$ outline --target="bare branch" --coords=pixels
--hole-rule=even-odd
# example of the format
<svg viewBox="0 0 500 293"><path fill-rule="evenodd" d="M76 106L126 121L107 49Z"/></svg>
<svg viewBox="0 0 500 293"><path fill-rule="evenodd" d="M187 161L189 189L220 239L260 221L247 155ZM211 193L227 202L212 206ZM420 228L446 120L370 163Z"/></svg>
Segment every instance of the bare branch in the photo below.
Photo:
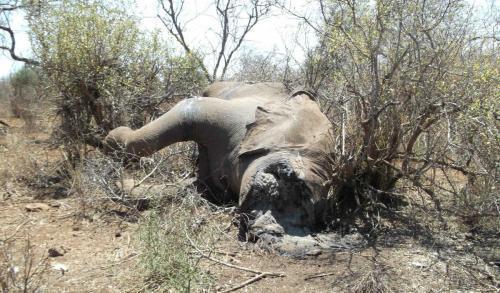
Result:
<svg viewBox="0 0 500 293"><path fill-rule="evenodd" d="M301 15L282 5L281 8L291 15L299 19L305 23L305 24L311 28L317 33L322 33L322 29L320 29L317 25L313 24L309 17L302 15ZM327 19L324 13L324 6L323 1L320 1L321 9L322 14L323 12L323 18L325 22L325 24Z"/></svg>
<svg viewBox="0 0 500 293"><path fill-rule="evenodd" d="M219 51L215 67L212 76L213 80L215 80L216 76L221 60L225 57L225 53L229 32L229 20L230 6L231 0L228 0L224 8L221 4L221 0L216 0L216 11L221 19L221 28L222 32L221 39L221 47Z"/></svg>
<svg viewBox="0 0 500 293"><path fill-rule="evenodd" d="M361 122L363 126L364 125L367 125L370 121L378 119L378 118L382 112L386 110L388 107L397 105L402 104L398 101L389 101L380 108L377 112L372 115L367 119Z"/></svg>
<svg viewBox="0 0 500 293"><path fill-rule="evenodd" d="M209 260L216 263L232 268L260 275L261 274L265 274L265 276L282 277L286 276L284 275L286 274L279 272L270 272L262 271L250 268L240 266L236 265L214 258L208 254L204 253L189 236L187 233L185 235L188 240L193 248L195 249L200 256Z"/></svg>
<svg viewBox="0 0 500 293"><path fill-rule="evenodd" d="M0 13L6 12L8 11L12 11L16 10L20 8L24 8L27 7L23 5L7 4L0 4Z"/></svg>
<svg viewBox="0 0 500 293"><path fill-rule="evenodd" d="M239 8L246 8L245 4L241 4L236 0L214 0L215 11L220 23L220 30L218 33L220 47L216 51L215 65L211 74L198 56L197 59L204 72L207 79L212 82L218 79L224 79L230 64L235 54L240 48L247 35L256 25L263 15L269 13L271 5L267 3L260 3L261 0L254 0L250 1L250 12L248 12L246 17L239 17L243 13ZM176 9L173 0L160 0L159 2L167 17L158 16L168 31L184 49L188 53L193 53L192 48L185 39L184 30L179 19L183 6L184 2L182 1L179 9ZM242 27L238 19L247 19L245 24Z"/></svg>
<svg viewBox="0 0 500 293"><path fill-rule="evenodd" d="M168 21L159 15L157 16L161 21L168 31L177 41L184 49L186 53L194 56L209 82L212 82L213 80L203 62L199 56L195 55L187 43L185 39L182 27L179 21L179 16L182 10L184 3L184 1L181 2L180 9L176 12L174 5L173 0L168 0L168 8L165 4L164 0L160 0L159 3L161 4L162 10L166 13L169 18Z"/></svg>
<svg viewBox="0 0 500 293"><path fill-rule="evenodd" d="M38 66L40 63L37 61L29 58L25 58L17 55L15 51L16 47L16 42L15 35L11 27L7 24L8 25L0 25L0 29L8 34L10 38L10 46L0 45L0 50L4 50L9 52L12 59L16 61L20 61L30 65ZM0 14L4 13L7 11L13 11L17 9L25 7L21 5L19 6L15 5L7 5L3 6L3 3L0 7Z"/></svg>
<svg viewBox="0 0 500 293"><path fill-rule="evenodd" d="M259 0L255 0L253 3L254 7L253 5L252 11L249 15L247 23L243 30L242 34L238 37L235 37L236 43L234 47L229 53L227 59L225 60L223 69L221 75L221 79L223 79L227 71L228 66L234 54L240 47L244 40L246 36L258 22L261 16L266 14L269 12L269 8L267 5L262 12L259 8Z"/></svg>

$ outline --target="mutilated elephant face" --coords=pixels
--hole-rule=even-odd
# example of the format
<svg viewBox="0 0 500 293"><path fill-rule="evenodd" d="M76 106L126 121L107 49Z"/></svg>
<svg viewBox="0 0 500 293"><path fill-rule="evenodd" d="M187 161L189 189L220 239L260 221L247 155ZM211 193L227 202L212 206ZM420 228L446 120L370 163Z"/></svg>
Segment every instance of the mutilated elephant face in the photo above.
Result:
<svg viewBox="0 0 500 293"><path fill-rule="evenodd" d="M315 102L308 95L298 95L280 103L269 103L257 108L254 122L248 125L246 134L239 149L239 158L249 166L244 170L240 192L240 206L244 225L250 238L256 238L270 242L280 242L284 237L310 235L312 230L324 223L324 213L326 209L331 148L331 124Z"/></svg>
<svg viewBox="0 0 500 293"><path fill-rule="evenodd" d="M240 207L244 224L250 237L254 239L263 239L267 241L275 241L284 235L304 236L310 234L313 229L322 225L326 204L328 187L326 170L322 164L310 154L302 155L298 152L278 152L258 158L247 169L243 178L240 196Z"/></svg>

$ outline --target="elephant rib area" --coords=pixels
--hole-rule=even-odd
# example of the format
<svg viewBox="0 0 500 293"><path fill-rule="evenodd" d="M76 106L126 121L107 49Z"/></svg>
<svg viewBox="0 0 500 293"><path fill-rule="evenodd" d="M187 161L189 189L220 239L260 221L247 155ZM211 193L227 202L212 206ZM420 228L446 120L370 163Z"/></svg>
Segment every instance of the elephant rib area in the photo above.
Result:
<svg viewBox="0 0 500 293"><path fill-rule="evenodd" d="M281 83L270 82L266 83L240 82L229 82L218 82L211 85L208 89L204 91L203 96L210 97L215 97L226 100L241 99L239 98L253 99L257 97L264 100L280 100L288 96L288 91L285 86Z"/></svg>

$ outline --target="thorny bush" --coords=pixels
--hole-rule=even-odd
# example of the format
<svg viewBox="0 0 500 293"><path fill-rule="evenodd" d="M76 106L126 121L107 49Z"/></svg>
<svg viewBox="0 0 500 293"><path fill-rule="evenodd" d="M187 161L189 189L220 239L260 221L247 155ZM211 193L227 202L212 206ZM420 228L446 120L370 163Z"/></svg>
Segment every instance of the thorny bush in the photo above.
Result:
<svg viewBox="0 0 500 293"><path fill-rule="evenodd" d="M309 54L304 70L307 85L318 92L323 108L335 126L333 136L336 147L332 172L332 196L334 204L343 206L337 212L394 200L400 197L392 190L397 182L402 182L428 194L438 211L442 210L438 193L461 203L455 207L463 214L473 213L474 217L498 219L500 214L498 197L499 151L498 97L500 80L498 61L498 38L491 35L494 15L490 16L489 22L478 22L465 1L405 1L381 0L376 2L362 1L321 1L322 24L313 27L320 37L320 44ZM467 185L453 181L453 176L466 177ZM467 207L476 199L483 201L472 210ZM438 169L441 176L433 176Z"/></svg>

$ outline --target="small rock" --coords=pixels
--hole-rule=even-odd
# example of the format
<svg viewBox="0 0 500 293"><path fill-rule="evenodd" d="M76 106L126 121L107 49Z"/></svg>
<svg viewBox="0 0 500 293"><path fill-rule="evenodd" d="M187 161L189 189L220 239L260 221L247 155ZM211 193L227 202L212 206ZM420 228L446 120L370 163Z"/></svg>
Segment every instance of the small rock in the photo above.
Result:
<svg viewBox="0 0 500 293"><path fill-rule="evenodd" d="M61 203L59 202L54 201L56 202L51 202L49 203L50 207L59 208L61 205Z"/></svg>
<svg viewBox="0 0 500 293"><path fill-rule="evenodd" d="M30 203L25 206L26 211L31 212L36 212L45 211L49 209L50 209L49 205L48 205L44 203Z"/></svg>
<svg viewBox="0 0 500 293"><path fill-rule="evenodd" d="M15 276L15 274L16 276L18 272L19 274L20 268L18 266L14 266L10 268L9 269L8 271Z"/></svg>
<svg viewBox="0 0 500 293"><path fill-rule="evenodd" d="M424 268L428 266L427 264L421 262L415 261L414 260L411 264L416 267L419 268Z"/></svg>
<svg viewBox="0 0 500 293"><path fill-rule="evenodd" d="M191 226L192 230L197 230L203 225L207 222L206 221L204 218L199 219L195 220L195 221Z"/></svg>
<svg viewBox="0 0 500 293"><path fill-rule="evenodd" d="M316 248L317 249L311 249L306 252L306 255L309 256L317 256L323 253L322 252L321 250Z"/></svg>
<svg viewBox="0 0 500 293"><path fill-rule="evenodd" d="M52 265L52 268L57 271L60 271L63 276L68 270L68 267L65 265L61 263L56 263Z"/></svg>
<svg viewBox="0 0 500 293"><path fill-rule="evenodd" d="M66 249L63 248L65 247L62 247L58 248L49 248L48 251L49 257L57 257L62 256L66 253Z"/></svg>

